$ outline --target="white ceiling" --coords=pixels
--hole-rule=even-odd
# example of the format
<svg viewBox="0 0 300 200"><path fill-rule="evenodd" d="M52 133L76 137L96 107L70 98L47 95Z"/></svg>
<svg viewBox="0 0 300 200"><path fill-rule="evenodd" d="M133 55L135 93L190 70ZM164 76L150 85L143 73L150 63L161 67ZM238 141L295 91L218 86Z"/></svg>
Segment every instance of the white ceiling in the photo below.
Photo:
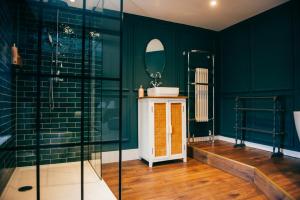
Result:
<svg viewBox="0 0 300 200"><path fill-rule="evenodd" d="M289 0L217 0L217 6L213 7L210 6L210 0L124 0L124 11L128 13L164 20L184 24L200 27L217 31L223 30L224 29L239 22L263 12L288 1Z"/></svg>

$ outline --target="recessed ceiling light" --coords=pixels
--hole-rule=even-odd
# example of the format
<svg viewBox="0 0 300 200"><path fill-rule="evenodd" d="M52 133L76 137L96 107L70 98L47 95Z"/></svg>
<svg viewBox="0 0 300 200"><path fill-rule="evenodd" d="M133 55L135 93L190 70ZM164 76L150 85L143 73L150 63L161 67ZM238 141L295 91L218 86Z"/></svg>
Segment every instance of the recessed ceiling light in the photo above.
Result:
<svg viewBox="0 0 300 200"><path fill-rule="evenodd" d="M74 0L70 0L70 2L74 3L76 1Z"/></svg>
<svg viewBox="0 0 300 200"><path fill-rule="evenodd" d="M217 4L217 0L211 0L210 2L210 6L213 7L215 7Z"/></svg>

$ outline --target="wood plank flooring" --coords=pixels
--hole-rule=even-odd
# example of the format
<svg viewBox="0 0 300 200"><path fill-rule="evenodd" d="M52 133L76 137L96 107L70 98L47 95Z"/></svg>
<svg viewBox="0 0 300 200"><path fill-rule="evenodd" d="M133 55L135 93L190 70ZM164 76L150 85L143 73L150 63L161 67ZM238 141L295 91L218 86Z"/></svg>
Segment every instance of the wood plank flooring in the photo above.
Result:
<svg viewBox="0 0 300 200"><path fill-rule="evenodd" d="M241 199L262 200L267 198L254 185L244 180L193 159L188 159L188 163L178 162L160 163L156 164L153 168L149 168L143 161L136 160L123 162L123 174L122 178L123 182L123 187L122 196L124 200L130 199L131 200L139 199L144 200L171 200L175 199L190 200L224 200ZM102 170L104 180L115 193L117 193L118 175L118 171L117 164L104 164Z"/></svg>
<svg viewBox="0 0 300 200"><path fill-rule="evenodd" d="M268 152L249 147L243 148L233 148L233 144L228 142L220 141L216 141L213 146L207 142L202 142L196 143L191 146L193 146L206 151L240 162L250 165L258 169L269 178L278 185L295 199L300 199L300 159L298 159L286 156L282 158L270 158L270 152Z"/></svg>

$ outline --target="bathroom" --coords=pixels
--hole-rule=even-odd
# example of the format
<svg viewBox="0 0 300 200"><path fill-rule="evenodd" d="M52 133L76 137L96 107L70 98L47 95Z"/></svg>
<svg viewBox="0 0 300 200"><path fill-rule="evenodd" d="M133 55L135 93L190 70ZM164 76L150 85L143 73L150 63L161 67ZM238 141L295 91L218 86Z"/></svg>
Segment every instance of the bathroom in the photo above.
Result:
<svg viewBox="0 0 300 200"><path fill-rule="evenodd" d="M227 0L163 1L125 0L2 0L0 10L0 70L0 103L0 200L29 199L235 199L300 199L300 113L300 68L299 64L300 4L298 0L269 0L265 2L245 0L236 4ZM157 153L170 155L153 158L153 145L159 138L148 136L159 130L151 126L162 122L166 124L166 142L162 144L164 150ZM206 83L196 81L197 68L207 68ZM173 139L180 144L178 148L169 148ZM272 186L269 191L260 185L261 181ZM249 174L258 177L269 177L258 181ZM274 169L271 174L265 173L265 168ZM175 156L171 157L172 151L180 151ZM239 173L225 166L233 166ZM173 118L172 111L180 117ZM236 183L236 188L227 187ZM198 95L204 91L205 97Z"/></svg>

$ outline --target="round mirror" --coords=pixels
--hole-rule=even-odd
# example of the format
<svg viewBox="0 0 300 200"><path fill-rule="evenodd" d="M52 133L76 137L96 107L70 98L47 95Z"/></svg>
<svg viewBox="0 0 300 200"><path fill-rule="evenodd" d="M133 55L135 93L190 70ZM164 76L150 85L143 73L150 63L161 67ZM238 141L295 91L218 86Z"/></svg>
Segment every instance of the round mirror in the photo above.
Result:
<svg viewBox="0 0 300 200"><path fill-rule="evenodd" d="M152 39L152 40L148 42L146 49L145 56L145 61L146 71L150 74L148 75L153 76L153 74L160 74L163 72L165 65L165 54L164 47L160 40L158 39Z"/></svg>

